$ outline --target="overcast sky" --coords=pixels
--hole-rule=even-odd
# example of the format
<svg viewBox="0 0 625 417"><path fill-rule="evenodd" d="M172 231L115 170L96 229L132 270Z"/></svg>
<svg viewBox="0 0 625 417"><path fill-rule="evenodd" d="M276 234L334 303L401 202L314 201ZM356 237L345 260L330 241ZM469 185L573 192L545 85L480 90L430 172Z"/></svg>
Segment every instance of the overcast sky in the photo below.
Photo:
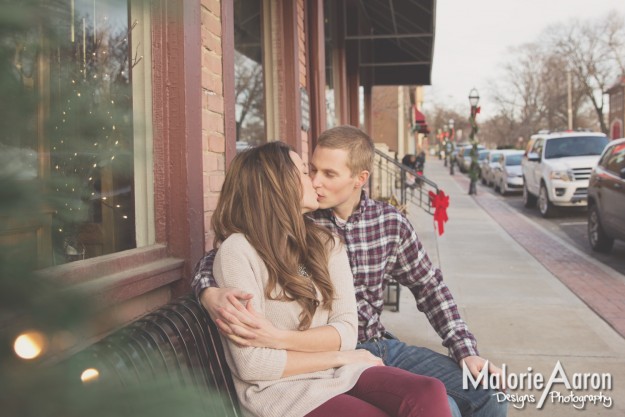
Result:
<svg viewBox="0 0 625 417"><path fill-rule="evenodd" d="M469 91L475 86L481 95L482 117L487 118L494 114L492 103L489 99L488 86L501 73L499 69L507 60L508 48L535 41L546 27L554 23L565 22L573 18L583 19L601 17L613 9L625 14L625 0L620 0L436 0L436 24L434 58L432 73L432 86L426 88L425 109L433 103L453 103L455 108L462 109L465 105L469 109L468 99Z"/></svg>

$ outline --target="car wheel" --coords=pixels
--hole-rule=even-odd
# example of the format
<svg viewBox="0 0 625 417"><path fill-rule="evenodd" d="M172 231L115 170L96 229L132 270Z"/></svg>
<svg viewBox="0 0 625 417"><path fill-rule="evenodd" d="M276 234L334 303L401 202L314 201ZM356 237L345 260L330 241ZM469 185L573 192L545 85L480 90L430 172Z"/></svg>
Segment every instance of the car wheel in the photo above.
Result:
<svg viewBox="0 0 625 417"><path fill-rule="evenodd" d="M589 206L588 215L588 240L593 251L604 253L609 253L613 246L614 240L608 236L607 236L601 224L599 213L597 206L594 204Z"/></svg>
<svg viewBox="0 0 625 417"><path fill-rule="evenodd" d="M524 180L523 193L523 198L524 206L527 208L533 208L536 204L536 197L529 192L527 188L527 186Z"/></svg>
<svg viewBox="0 0 625 417"><path fill-rule="evenodd" d="M547 218L552 217L555 213L556 209L550 201L546 187L544 183L542 183L539 191L538 202L538 207L542 217Z"/></svg>
<svg viewBox="0 0 625 417"><path fill-rule="evenodd" d="M499 191L502 196L504 196L506 195L508 191L507 187L507 183L506 182L502 180L501 185L500 183Z"/></svg>

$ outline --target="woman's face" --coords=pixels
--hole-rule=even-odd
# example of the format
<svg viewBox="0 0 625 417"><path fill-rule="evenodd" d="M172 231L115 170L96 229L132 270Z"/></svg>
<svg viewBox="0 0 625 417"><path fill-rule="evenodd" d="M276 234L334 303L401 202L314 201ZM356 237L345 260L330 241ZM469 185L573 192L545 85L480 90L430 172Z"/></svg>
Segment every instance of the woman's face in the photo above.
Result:
<svg viewBox="0 0 625 417"><path fill-rule="evenodd" d="M292 160L298 169L300 173L302 192L301 208L303 213L314 211L319 208L319 204L317 200L318 196L312 184L312 182L309 176L307 163L306 165L297 153L291 151L290 154Z"/></svg>

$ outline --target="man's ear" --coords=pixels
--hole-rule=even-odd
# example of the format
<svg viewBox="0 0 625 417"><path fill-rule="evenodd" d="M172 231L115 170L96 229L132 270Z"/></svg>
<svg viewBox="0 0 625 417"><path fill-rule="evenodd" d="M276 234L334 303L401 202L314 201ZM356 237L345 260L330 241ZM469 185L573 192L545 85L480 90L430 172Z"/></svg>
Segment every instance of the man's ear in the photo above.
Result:
<svg viewBox="0 0 625 417"><path fill-rule="evenodd" d="M370 174L370 172L366 170L362 170L357 176L357 180L356 187L358 188L362 188L367 182L369 178Z"/></svg>

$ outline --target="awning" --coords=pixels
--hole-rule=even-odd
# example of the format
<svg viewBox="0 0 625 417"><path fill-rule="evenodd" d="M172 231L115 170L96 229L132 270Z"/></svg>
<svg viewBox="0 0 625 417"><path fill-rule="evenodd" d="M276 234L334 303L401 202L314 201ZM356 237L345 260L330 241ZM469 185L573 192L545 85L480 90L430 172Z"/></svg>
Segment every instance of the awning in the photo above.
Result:
<svg viewBox="0 0 625 417"><path fill-rule="evenodd" d="M435 26L435 12L436 0L358 0L359 18L364 20L366 24L352 25L345 25L347 47L359 47L361 77L368 80L373 85L430 85L431 81Z"/></svg>
<svg viewBox="0 0 625 417"><path fill-rule="evenodd" d="M412 129L413 133L416 132L425 134L429 134L430 132L425 116L414 104L413 106L413 120Z"/></svg>
<svg viewBox="0 0 625 417"><path fill-rule="evenodd" d="M422 112L420 112L416 106L413 106L414 114L414 122L417 123L423 124L426 123L425 116Z"/></svg>

